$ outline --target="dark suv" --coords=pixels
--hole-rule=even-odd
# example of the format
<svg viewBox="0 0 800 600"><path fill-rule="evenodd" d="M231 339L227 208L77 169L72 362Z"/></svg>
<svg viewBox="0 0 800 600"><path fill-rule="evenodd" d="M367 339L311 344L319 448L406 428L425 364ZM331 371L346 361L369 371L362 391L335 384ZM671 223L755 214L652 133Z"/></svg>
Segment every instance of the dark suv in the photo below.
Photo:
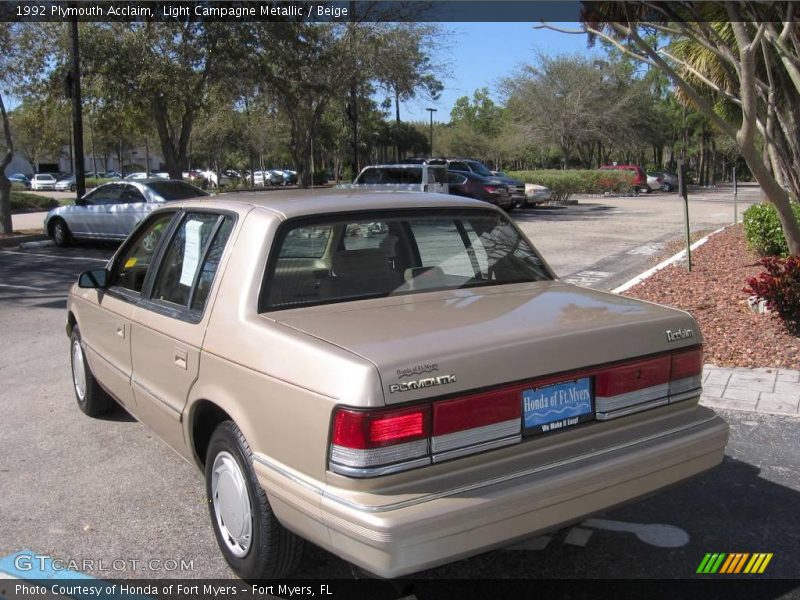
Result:
<svg viewBox="0 0 800 600"><path fill-rule="evenodd" d="M509 177L504 175L497 175L491 171L481 162L473 159L461 158L412 158L403 162L411 163L446 164L448 172L463 173L471 173L486 178L490 178L496 182L498 181L507 187L512 201L509 210L516 206L525 206L527 202L524 182Z"/></svg>

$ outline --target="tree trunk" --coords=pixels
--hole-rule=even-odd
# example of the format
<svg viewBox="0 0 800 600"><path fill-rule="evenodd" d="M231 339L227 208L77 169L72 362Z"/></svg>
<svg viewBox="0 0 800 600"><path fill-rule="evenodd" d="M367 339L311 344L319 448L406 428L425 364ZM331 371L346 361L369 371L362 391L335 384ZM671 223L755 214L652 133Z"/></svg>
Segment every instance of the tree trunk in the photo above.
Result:
<svg viewBox="0 0 800 600"><path fill-rule="evenodd" d="M184 107L184 113L179 134L176 140L171 129L167 109L159 97L153 99L153 117L159 137L166 167L170 177L174 179L182 179L182 174L187 161L189 140L193 124L194 114L194 108L189 106Z"/></svg>
<svg viewBox="0 0 800 600"><path fill-rule="evenodd" d="M11 202L11 183L5 174L5 169L10 163L13 157L13 143L9 120L2 97L2 93L0 93L0 117L2 117L5 146L5 151L0 160L0 233L12 233Z"/></svg>

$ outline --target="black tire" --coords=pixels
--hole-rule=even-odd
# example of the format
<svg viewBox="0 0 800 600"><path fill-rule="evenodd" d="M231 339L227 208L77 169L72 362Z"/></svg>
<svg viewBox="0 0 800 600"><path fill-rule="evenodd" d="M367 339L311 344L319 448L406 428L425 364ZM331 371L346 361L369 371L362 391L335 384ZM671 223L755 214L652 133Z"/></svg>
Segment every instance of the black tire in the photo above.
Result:
<svg viewBox="0 0 800 600"><path fill-rule="evenodd" d="M113 400L101 387L91 372L83 350L79 328L76 324L73 328L70 338L70 354L74 392L78 406L83 413L91 417L97 417L106 414L113 404Z"/></svg>
<svg viewBox="0 0 800 600"><path fill-rule="evenodd" d="M56 218L50 226L50 236L58 247L66 247L72 244L72 235L66 222L60 218Z"/></svg>
<svg viewBox="0 0 800 600"><path fill-rule="evenodd" d="M77 191L75 190L77 189L75 184L72 184L70 187L70 191L73 192Z"/></svg>
<svg viewBox="0 0 800 600"><path fill-rule="evenodd" d="M216 428L210 439L205 462L206 490L210 517L220 550L233 571L240 577L246 580L268 579L285 577L298 567L302 558L303 540L282 526L274 516L265 491L257 479L252 464L252 453L247 442L238 427L231 421L225 421ZM215 495L219 499L219 490L213 490L214 465L218 458L223 461L231 457L235 460L245 485L249 502L251 519L250 524L251 535L249 545L243 555L236 555L229 544L235 545L235 540L223 534L224 520L215 507ZM240 553L244 548L238 547Z"/></svg>

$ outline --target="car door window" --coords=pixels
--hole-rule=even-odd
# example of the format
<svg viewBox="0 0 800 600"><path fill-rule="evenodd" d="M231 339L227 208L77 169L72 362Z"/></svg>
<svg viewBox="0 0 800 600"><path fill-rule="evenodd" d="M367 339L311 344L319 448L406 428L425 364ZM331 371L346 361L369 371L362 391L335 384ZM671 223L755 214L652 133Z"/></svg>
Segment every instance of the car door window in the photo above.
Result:
<svg viewBox="0 0 800 600"><path fill-rule="evenodd" d="M161 238L169 228L169 224L175 213L169 212L156 215L147 220L131 243L124 250L116 261L112 274L112 285L140 294L145 280Z"/></svg>
<svg viewBox="0 0 800 600"><path fill-rule="evenodd" d="M191 307L201 310L206 298L223 249L231 228L232 219L218 214L189 213L184 219L169 242L162 260L152 294L152 300L165 302L185 308Z"/></svg>
<svg viewBox="0 0 800 600"><path fill-rule="evenodd" d="M119 203L122 191L122 186L118 184L111 184L109 185L102 186L86 197L87 204L96 205L109 205Z"/></svg>
<svg viewBox="0 0 800 600"><path fill-rule="evenodd" d="M134 203L145 203L146 199L140 191L134 187L129 185L126 185L121 195L120 202L125 204Z"/></svg>
<svg viewBox="0 0 800 600"><path fill-rule="evenodd" d="M466 172L470 172L470 170L466 163L462 162L450 162L448 166L449 170Z"/></svg>

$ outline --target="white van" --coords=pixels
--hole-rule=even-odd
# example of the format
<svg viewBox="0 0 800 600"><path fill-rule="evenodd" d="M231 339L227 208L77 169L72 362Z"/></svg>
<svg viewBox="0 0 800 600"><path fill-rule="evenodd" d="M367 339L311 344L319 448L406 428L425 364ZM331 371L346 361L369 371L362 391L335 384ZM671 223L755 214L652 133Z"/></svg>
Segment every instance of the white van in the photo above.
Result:
<svg viewBox="0 0 800 600"><path fill-rule="evenodd" d="M442 193L447 194L449 191L447 171L445 166L439 165L415 164L388 164L386 165L373 165L365 167L356 178L353 184L345 184L337 187L346 188L387 189L407 191Z"/></svg>

